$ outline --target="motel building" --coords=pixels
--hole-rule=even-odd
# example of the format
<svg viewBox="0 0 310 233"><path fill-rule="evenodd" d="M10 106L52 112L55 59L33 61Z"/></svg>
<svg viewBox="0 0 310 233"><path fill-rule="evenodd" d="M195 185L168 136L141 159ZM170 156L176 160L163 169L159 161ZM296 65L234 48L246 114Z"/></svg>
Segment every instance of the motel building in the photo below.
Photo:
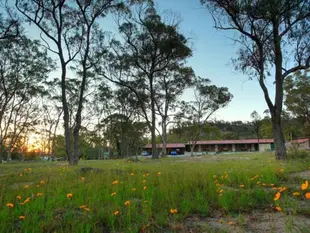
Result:
<svg viewBox="0 0 310 233"><path fill-rule="evenodd" d="M194 149L194 153L196 154L212 152L243 152L260 151L264 152L265 151L274 151L274 139L246 139L244 140L219 140L201 141L197 141ZM168 143L166 147L167 149L166 155L171 155L187 154L191 152L191 147L190 143L182 144L184 143ZM144 153L150 155L152 150L152 146L153 145L149 144L143 147ZM157 144L158 153L162 153L162 144Z"/></svg>
<svg viewBox="0 0 310 233"><path fill-rule="evenodd" d="M197 141L194 150L195 153L204 152L258 152L273 151L274 149L274 140L272 139L245 139L241 140L219 140L201 141ZM185 145L186 151L186 152L190 152L191 150L191 145L192 144L188 143Z"/></svg>
<svg viewBox="0 0 310 233"><path fill-rule="evenodd" d="M274 151L274 139L244 139L242 140L217 140L197 141L194 150L194 154L198 155L202 154L220 152L220 153L245 152L265 152ZM191 143L168 143L166 147L167 148L166 155L174 155L191 154ZM310 150L310 139L297 139L292 141L288 141L286 144L287 149L294 146L302 150ZM152 146L153 145L149 144L143 147L143 151L150 155L152 150ZM162 152L162 144L157 144L157 150L159 154Z"/></svg>

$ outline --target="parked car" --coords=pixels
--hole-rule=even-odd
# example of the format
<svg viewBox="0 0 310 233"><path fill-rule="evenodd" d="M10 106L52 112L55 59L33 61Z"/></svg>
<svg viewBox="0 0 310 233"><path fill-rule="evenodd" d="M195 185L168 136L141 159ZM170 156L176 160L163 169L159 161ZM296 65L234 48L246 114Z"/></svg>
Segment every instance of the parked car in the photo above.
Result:
<svg viewBox="0 0 310 233"><path fill-rule="evenodd" d="M142 154L142 156L147 156L152 154L146 151L143 151Z"/></svg>
<svg viewBox="0 0 310 233"><path fill-rule="evenodd" d="M176 151L171 151L171 153L169 154L174 155L178 155L178 152Z"/></svg>

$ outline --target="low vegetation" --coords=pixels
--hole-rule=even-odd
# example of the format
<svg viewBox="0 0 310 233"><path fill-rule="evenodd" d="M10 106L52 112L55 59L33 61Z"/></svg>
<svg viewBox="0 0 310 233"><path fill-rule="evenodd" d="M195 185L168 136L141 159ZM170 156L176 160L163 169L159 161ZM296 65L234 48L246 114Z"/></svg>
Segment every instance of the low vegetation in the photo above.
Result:
<svg viewBox="0 0 310 233"><path fill-rule="evenodd" d="M272 154L214 155L191 158L167 158L156 161L147 159L136 163L124 160L92 161L81 161L77 167L69 167L66 162L48 163L37 162L18 164L0 164L0 232L35 232L39 231L46 232L263 232L264 226L258 226L253 223L273 224L277 228L277 221L284 221L275 232L297 232L296 229L305 232L306 223L297 224L310 214L310 189L308 189L308 177L310 173L310 160L289 160L285 162L276 161Z"/></svg>

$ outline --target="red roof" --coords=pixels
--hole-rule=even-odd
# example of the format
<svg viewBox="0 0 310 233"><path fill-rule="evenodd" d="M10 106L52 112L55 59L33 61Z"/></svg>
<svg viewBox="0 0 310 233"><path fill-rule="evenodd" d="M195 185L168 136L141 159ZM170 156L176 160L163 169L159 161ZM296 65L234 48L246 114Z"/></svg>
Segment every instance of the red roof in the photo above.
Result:
<svg viewBox="0 0 310 233"><path fill-rule="evenodd" d="M166 148L185 148L185 145L182 143L168 143L166 146ZM144 147L145 148L152 148L152 144L149 144ZM157 148L162 148L163 146L163 144L157 144Z"/></svg>
<svg viewBox="0 0 310 233"><path fill-rule="evenodd" d="M197 141L196 145L206 145L223 144L253 144L258 143L258 139L245 139L241 140L217 140L201 141ZM274 141L274 139L260 139L259 142L260 144L264 144L273 143Z"/></svg>
<svg viewBox="0 0 310 233"><path fill-rule="evenodd" d="M295 139L297 140L293 140L292 143L299 143L297 144L301 143L305 143L309 141L309 139Z"/></svg>

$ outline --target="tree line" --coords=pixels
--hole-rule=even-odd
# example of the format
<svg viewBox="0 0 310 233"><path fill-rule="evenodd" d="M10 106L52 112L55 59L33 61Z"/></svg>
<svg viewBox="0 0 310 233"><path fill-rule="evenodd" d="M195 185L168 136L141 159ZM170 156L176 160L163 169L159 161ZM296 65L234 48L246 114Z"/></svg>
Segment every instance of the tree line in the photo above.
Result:
<svg viewBox="0 0 310 233"><path fill-rule="evenodd" d="M9 1L1 0L2 9L0 17L0 84L0 133L1 156L7 154L8 160L13 150L24 152L29 132L38 133L44 137L42 141L44 149L52 157L55 153L56 140L60 129L64 130L65 155L70 165L76 165L82 154L81 149L86 137L87 144L101 147L114 148L122 158L136 153L145 137L150 136L152 147L152 158L158 158L156 147L156 138L159 134L164 150L168 140L168 128L177 128L186 133L193 149L196 141L205 135L205 127L214 113L218 110L228 105L233 98L227 87L219 87L212 84L211 80L198 76L186 61L194 54L189 44L190 40L180 32L180 21L177 16L160 14L152 0L19 0ZM216 28L220 30L232 30L237 32L234 40L240 44L240 49L233 63L237 70L247 74L252 79L257 79L268 105L273 138L275 139L275 154L278 159L286 158L285 138L283 128L283 100L288 104L297 101L289 96L295 96L298 77L304 75L303 71L309 68L310 4L308 0L237 1L233 0L202 0L201 4L207 8L213 17ZM300 120L307 121L304 111L291 105L288 109ZM114 35L103 27L112 17L119 31ZM274 81L275 99L273 102L266 86L266 80L272 77ZM194 91L191 101L179 101L186 88ZM25 29L25 24L30 24L38 33L31 38ZM284 99L285 87L288 95Z"/></svg>

